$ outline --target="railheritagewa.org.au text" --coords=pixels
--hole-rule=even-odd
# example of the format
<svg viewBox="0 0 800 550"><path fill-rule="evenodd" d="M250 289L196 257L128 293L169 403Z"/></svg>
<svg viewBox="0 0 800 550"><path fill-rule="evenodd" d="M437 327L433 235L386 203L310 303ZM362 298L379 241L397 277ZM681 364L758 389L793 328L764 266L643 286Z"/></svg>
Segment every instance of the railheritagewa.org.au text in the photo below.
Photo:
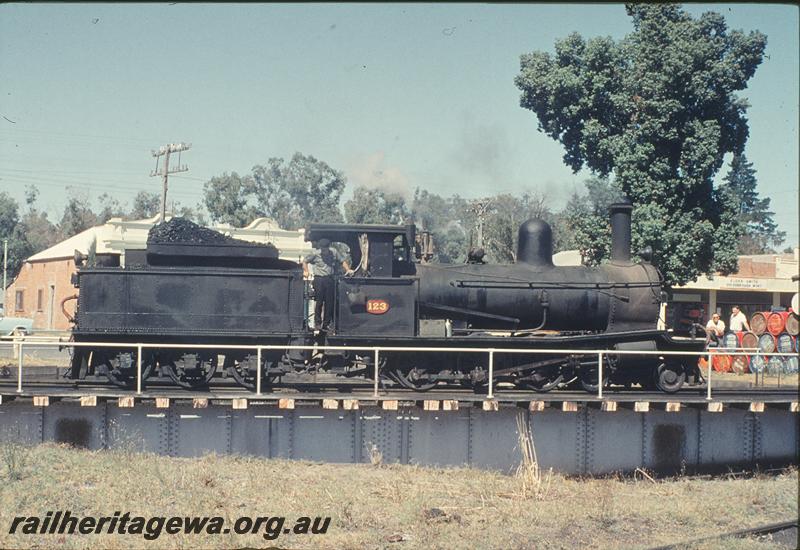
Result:
<svg viewBox="0 0 800 550"><path fill-rule="evenodd" d="M163 534L171 535L188 534L260 534L265 540L274 540L283 535L322 535L326 533L330 524L330 517L299 517L293 520L278 516L241 516L230 522L219 516L154 516L146 517L118 511L109 516L87 516L75 515L68 511L49 511L43 516L15 516L10 523L9 534L37 535L83 535L112 534L140 536L147 540L156 540Z"/></svg>

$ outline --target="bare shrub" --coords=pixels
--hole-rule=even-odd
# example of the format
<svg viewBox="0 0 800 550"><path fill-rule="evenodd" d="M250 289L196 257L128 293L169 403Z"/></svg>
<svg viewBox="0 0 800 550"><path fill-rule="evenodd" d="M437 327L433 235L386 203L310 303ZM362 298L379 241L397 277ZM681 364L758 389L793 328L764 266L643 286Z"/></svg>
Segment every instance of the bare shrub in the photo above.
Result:
<svg viewBox="0 0 800 550"><path fill-rule="evenodd" d="M519 446L522 457L521 462L516 472L517 477L520 481L519 496L524 499L544 500L549 492L552 479L552 468L543 475L538 462L532 433L524 413L518 413L516 419Z"/></svg>
<svg viewBox="0 0 800 550"><path fill-rule="evenodd" d="M383 457L382 453L379 448L375 444L370 441L365 444L366 449L370 460L370 463L374 466L381 466L383 463Z"/></svg>

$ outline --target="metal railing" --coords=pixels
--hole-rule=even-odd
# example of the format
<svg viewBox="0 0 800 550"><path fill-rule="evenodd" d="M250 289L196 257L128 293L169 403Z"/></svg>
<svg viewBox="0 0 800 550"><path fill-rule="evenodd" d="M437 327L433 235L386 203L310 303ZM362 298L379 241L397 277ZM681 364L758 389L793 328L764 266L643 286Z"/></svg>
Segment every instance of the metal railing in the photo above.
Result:
<svg viewBox="0 0 800 550"><path fill-rule="evenodd" d="M494 399L494 370L496 354L556 355L572 356L597 355L597 399L603 399L603 382L604 358L623 355L654 356L661 358L670 356L705 357L708 362L706 376L707 400L712 400L712 363L715 355L746 356L756 353L763 357L800 357L797 352L762 352L754 348L737 348L733 351L725 348L715 348L702 352L681 351L588 349L582 350L552 348L536 349L514 348L435 347L363 346L277 345L250 345L186 344L137 343L49 341L41 340L29 342L30 338L17 337L13 339L0 339L0 348L13 345L18 352L17 393L22 393L24 347L82 347L127 349L136 350L136 395L142 395L142 352L146 349L199 349L255 351L257 363L256 374L256 396L263 396L261 359L264 351L308 350L313 351L359 351L372 353L374 365L373 397L379 399L380 353L424 352L429 353L472 353L488 355L488 391L485 399Z"/></svg>

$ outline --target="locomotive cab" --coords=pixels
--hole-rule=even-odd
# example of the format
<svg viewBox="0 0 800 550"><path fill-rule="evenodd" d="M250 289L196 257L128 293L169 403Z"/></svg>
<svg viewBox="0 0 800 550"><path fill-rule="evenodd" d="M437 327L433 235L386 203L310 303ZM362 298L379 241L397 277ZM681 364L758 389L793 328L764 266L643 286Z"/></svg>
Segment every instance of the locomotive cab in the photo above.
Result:
<svg viewBox="0 0 800 550"><path fill-rule="evenodd" d="M361 337L412 337L417 335L417 309L419 282L413 275L415 271L411 252L415 237L415 225L400 226L367 224L310 224L305 230L305 240L313 242L323 238L349 246L353 276L335 276L334 324L338 336Z"/></svg>

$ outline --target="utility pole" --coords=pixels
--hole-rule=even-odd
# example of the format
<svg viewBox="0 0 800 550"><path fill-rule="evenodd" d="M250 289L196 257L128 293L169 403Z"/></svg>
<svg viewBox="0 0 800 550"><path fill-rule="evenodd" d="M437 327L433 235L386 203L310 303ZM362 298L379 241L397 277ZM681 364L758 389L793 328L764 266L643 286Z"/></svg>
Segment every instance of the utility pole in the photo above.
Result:
<svg viewBox="0 0 800 550"><path fill-rule="evenodd" d="M170 174L188 171L188 167L180 164L180 152L190 149L191 144L182 143L177 144L170 144L160 147L158 151L152 149L152 154L156 159L156 169L151 172L150 176L163 176L163 181L161 203L160 223L165 222L166 200L168 185L168 175ZM178 162L178 166L170 171L169 165L170 155L175 152L179 153ZM159 157L165 156L162 170L158 170Z"/></svg>
<svg viewBox="0 0 800 550"><path fill-rule="evenodd" d="M8 239L3 239L3 301L4 315L6 310L5 297L7 285L7 267L8 245Z"/></svg>
<svg viewBox="0 0 800 550"><path fill-rule="evenodd" d="M477 248L483 248L483 233L485 218L485 216L492 202L492 198L485 198L483 199L479 199L472 201L471 211L477 215L478 220L477 231L478 231L477 238Z"/></svg>

